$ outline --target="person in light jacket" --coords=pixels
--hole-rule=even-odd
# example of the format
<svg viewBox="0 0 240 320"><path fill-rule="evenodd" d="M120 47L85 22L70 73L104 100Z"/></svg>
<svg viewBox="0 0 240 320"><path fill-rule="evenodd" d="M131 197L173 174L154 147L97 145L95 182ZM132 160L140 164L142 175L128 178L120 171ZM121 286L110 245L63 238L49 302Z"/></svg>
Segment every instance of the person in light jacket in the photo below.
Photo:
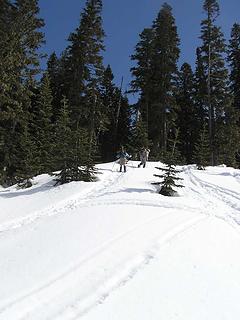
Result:
<svg viewBox="0 0 240 320"><path fill-rule="evenodd" d="M145 168L147 160L148 160L149 152L150 154L150 149L143 147L142 147L139 153L140 161L141 161L139 165L138 166L139 169L141 166L142 164L144 169Z"/></svg>

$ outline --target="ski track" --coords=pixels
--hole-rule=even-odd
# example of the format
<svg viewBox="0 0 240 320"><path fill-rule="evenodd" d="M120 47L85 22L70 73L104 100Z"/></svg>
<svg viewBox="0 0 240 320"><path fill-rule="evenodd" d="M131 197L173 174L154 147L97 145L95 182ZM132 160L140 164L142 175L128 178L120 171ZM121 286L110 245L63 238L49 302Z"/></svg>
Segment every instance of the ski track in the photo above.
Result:
<svg viewBox="0 0 240 320"><path fill-rule="evenodd" d="M189 230L207 218L207 217L196 218L190 219L185 223L174 228L170 231L162 236L153 247L149 249L146 253L137 259L138 262L133 263L131 268L128 270L123 272L121 277L116 281L108 280L103 291L100 296L95 298L91 297L87 298L88 303L84 307L84 302L78 300L65 310L60 312L61 316L57 316L57 320L76 320L86 314L94 308L101 304L115 291L121 287L126 285L138 272L142 270L150 264L158 255L159 250L165 245L170 242L175 240ZM89 302L92 300L91 304Z"/></svg>
<svg viewBox="0 0 240 320"><path fill-rule="evenodd" d="M143 224L141 224L98 247L91 255L74 266L48 283L11 302L0 309L0 320L11 319L15 316L14 320L23 320L40 319L51 320L55 319L74 320L90 311L93 308L102 303L111 293L131 280L135 275L138 272L148 265L157 255L160 248L176 238L197 224L210 217L200 215L191 219L188 213L181 223L171 226L168 230L155 240L153 245L130 259L128 257L124 257L105 274L99 271L99 266L94 266L100 255L108 257L107 251L112 250L121 241L127 241L135 236L149 225L153 224L165 217L169 216L169 212L157 218L151 219ZM49 311L54 304L56 298L56 292L61 292L60 296L72 291L69 284L77 285L73 279L78 279L78 283L82 290L70 305L66 305L56 313L54 309L53 314L49 315ZM89 288L89 281L85 282L84 276L80 275L85 268L89 265L88 274L98 275L98 287ZM46 317L43 318L43 312L38 318L38 308L42 310L46 309ZM18 313L19 317L15 318Z"/></svg>
<svg viewBox="0 0 240 320"><path fill-rule="evenodd" d="M57 205L34 213L21 219L9 221L0 225L0 234L28 225L42 218L64 213L70 209L103 205L111 206L118 205L129 205L159 207L170 210L166 213L138 224L125 232L114 237L97 247L92 252L70 268L47 282L0 307L0 320L22 320L75 320L84 315L107 299L111 293L128 283L137 273L145 268L157 257L161 247L183 235L190 229L204 221L213 217L223 220L234 228L239 234L239 228L235 225L240 223L240 194L236 192L205 181L196 176L193 169L185 168L184 174L185 193L189 189L195 200L199 203L198 207L177 203L177 210L181 212L180 218L176 215L167 230L161 234L157 233L149 242L147 248L142 248L142 252L127 253L110 263L108 253L116 250L119 244L136 238L144 233L148 226L156 226L161 223L161 220L169 216L174 205L160 198L158 202L151 200L126 198L120 199L104 198L110 194L117 193L123 189L124 181L134 168L130 168L127 174L113 174L110 180L108 176L96 186L86 192L82 192L73 198L66 199ZM240 184L240 175L231 175ZM110 264L106 271L102 266ZM76 291L70 295L73 285ZM220 210L224 202L226 209ZM66 301L63 305L56 301ZM209 200L209 193L214 200ZM87 278L84 271L88 269ZM56 305L62 306L57 310ZM194 214L199 213L199 207L202 214Z"/></svg>
<svg viewBox="0 0 240 320"><path fill-rule="evenodd" d="M240 233L239 228L236 228L236 224L240 226L240 194L236 192L205 181L194 175L194 170L187 168L188 169L183 171L187 174L189 180L193 185L188 187L196 194L199 199L199 201L203 202L205 208L209 209L210 214L225 221L235 228ZM222 211L221 209L223 202L227 210ZM209 193L214 200L215 201L209 201ZM238 175L231 177L235 178L239 176ZM216 203L219 203L219 206L216 206Z"/></svg>
<svg viewBox="0 0 240 320"><path fill-rule="evenodd" d="M17 229L35 222L40 219L51 216L65 213L68 210L72 210L78 208L85 207L89 207L101 205L126 205L130 204L134 205L145 206L162 207L167 208L172 207L172 204L165 203L165 200L159 202L148 200L137 200L133 202L132 198L117 199L113 199L97 200L97 199L109 194L113 193L112 187L115 186L115 193L121 191L118 185L121 181L125 179L126 175L130 172L136 168L132 168L126 173L117 173L114 178L109 181L107 176L106 181L100 182L98 186L90 189L87 193L83 191L78 195L70 199L66 199L62 201L57 205L48 207L47 208L33 213L27 216L9 221L0 225L0 235L13 230ZM188 207L179 204L180 209L185 208L185 209L196 210L196 207Z"/></svg>
<svg viewBox="0 0 240 320"><path fill-rule="evenodd" d="M114 179L99 182L99 185L91 189L87 192L81 192L76 197L76 195L72 198L63 200L59 204L54 206L50 206L44 209L39 211L35 211L34 213L27 216L9 221L1 224L0 227L0 235L8 231L14 230L30 224L42 218L63 213L69 209L74 209L79 206L84 207L84 204L91 203L95 198L99 197L117 183L123 178L124 173L115 176Z"/></svg>

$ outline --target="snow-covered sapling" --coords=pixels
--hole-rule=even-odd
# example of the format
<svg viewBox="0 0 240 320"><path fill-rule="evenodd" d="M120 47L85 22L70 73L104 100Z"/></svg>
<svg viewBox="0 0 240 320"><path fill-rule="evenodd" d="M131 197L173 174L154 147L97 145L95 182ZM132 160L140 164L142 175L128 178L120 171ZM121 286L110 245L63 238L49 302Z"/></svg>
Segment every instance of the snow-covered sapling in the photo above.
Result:
<svg viewBox="0 0 240 320"><path fill-rule="evenodd" d="M181 172L180 170L176 170L175 166L171 164L167 164L165 168L161 167L155 167L155 168L160 170L163 171L163 174L161 175L154 174L154 176L158 177L162 179L164 179L160 182L155 182L152 184L156 185L160 185L161 187L158 193L166 196L172 196L177 195L177 192L172 188L184 187L183 185L175 183L179 180L184 180L181 178L176 176L177 173Z"/></svg>

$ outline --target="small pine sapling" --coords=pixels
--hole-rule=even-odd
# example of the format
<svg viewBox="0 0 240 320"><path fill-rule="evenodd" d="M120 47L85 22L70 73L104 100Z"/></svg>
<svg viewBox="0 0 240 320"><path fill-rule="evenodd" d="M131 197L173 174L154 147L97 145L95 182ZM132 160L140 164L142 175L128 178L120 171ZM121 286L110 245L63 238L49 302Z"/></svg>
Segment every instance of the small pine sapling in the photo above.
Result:
<svg viewBox="0 0 240 320"><path fill-rule="evenodd" d="M182 178L175 176L181 171L176 169L175 165L176 165L177 160L178 156L177 147L178 141L179 129L177 129L176 132L175 137L174 139L169 141L172 150L171 151L166 153L165 157L166 167L157 167L155 168L164 171L162 175L153 174L155 176L162 179L162 181L160 182L152 183L155 185L161 185L161 187L159 191L159 194L161 194L165 196L172 196L177 195L177 192L172 188L184 187L183 185L175 183L177 182L175 181L183 180Z"/></svg>
<svg viewBox="0 0 240 320"><path fill-rule="evenodd" d="M156 182L152 184L157 185L161 185L161 187L159 191L159 194L161 194L165 196L172 196L177 195L177 192L172 188L184 187L183 185L175 183L177 182L175 181L184 180L181 178L176 176L177 173L181 172L180 170L176 170L175 165L168 163L165 168L161 167L156 167L156 169L162 170L164 173L161 175L153 174L157 177L163 179L162 182Z"/></svg>

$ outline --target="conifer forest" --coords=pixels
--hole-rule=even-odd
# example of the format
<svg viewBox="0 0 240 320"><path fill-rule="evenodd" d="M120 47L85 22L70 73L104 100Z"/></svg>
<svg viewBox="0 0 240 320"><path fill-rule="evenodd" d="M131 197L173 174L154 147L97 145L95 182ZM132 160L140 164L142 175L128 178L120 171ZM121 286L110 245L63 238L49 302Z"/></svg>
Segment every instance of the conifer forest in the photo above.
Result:
<svg viewBox="0 0 240 320"><path fill-rule="evenodd" d="M94 181L96 172L95 163L115 161L117 150L124 145L134 160L143 145L151 149L150 160L176 164L196 164L198 169L224 164L236 168L240 168L240 24L235 23L232 27L230 39L226 39L218 22L221 9L217 0L204 0L202 4L204 17L199 26L200 46L193 49L195 56L195 67L186 62L179 66L180 48L180 39L172 8L169 4L164 3L156 14L156 18L140 34L131 56L131 72L132 78L129 89L126 93L114 83L114 74L109 64L104 65L103 60L105 31L103 27L102 11L104 0L86 0L85 7L80 13L79 26L69 34L66 48L58 57L55 52L46 58L42 49L45 40L43 32L44 22L40 15L38 0L0 0L0 184L7 187L16 183L23 187L31 186L31 178L42 173L56 174L56 183L60 184L72 181ZM137 94L137 103L129 104L128 94ZM47 59L46 70L41 70L40 63L42 59Z"/></svg>

